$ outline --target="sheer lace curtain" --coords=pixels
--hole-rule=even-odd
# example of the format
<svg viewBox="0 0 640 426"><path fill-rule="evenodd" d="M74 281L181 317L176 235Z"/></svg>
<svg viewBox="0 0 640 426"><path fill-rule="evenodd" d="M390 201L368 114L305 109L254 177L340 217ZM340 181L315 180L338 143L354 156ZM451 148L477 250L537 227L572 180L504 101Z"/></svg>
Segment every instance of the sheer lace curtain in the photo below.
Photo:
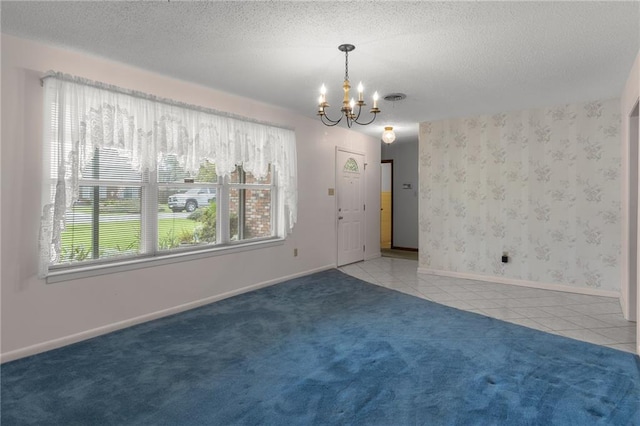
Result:
<svg viewBox="0 0 640 426"><path fill-rule="evenodd" d="M40 277L46 276L50 264L59 255L60 235L64 229L65 211L78 199L80 171L91 161L96 149L114 149L130 160L134 169L139 172L155 171L160 157L170 155L174 156L185 170L194 176L205 159L215 165L218 175L225 176L233 172L237 164L258 178L266 177L270 163L275 167L278 205L277 230L282 238L291 231L297 219L297 174L295 134L293 130L210 109L202 108L64 74L49 72L43 79L44 91L44 146L45 178L40 243Z"/></svg>

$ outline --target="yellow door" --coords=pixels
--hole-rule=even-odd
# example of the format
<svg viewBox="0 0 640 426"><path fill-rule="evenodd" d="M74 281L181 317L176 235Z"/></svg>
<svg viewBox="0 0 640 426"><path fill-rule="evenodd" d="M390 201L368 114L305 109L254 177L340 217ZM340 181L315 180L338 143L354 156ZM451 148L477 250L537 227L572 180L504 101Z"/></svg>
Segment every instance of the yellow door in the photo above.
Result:
<svg viewBox="0 0 640 426"><path fill-rule="evenodd" d="M391 192L387 191L388 192L381 192L381 215L380 219L381 223L381 240L380 244L381 248L391 248Z"/></svg>
<svg viewBox="0 0 640 426"><path fill-rule="evenodd" d="M380 233L381 237L380 244L380 248L391 248L392 244L392 163L388 162L381 163L381 203L380 222L381 226Z"/></svg>

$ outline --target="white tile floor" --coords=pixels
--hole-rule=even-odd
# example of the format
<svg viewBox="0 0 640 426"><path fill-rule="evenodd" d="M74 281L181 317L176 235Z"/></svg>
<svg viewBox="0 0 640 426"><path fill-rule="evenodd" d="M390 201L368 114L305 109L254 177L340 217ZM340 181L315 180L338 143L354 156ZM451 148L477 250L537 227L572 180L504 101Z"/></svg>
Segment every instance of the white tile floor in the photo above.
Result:
<svg viewBox="0 0 640 426"><path fill-rule="evenodd" d="M365 281L456 308L489 316L532 328L592 343L634 353L636 344L636 323L626 321L622 315L619 300L615 298L577 294L486 282L422 274L417 273L418 261L382 257L375 259L344 266L338 269L344 272Z"/></svg>

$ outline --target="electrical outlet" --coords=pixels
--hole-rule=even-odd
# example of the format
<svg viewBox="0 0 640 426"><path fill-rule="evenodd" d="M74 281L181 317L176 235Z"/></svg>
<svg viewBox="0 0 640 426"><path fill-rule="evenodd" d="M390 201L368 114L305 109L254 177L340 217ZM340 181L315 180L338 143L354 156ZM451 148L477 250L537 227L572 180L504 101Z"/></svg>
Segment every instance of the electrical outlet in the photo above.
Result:
<svg viewBox="0 0 640 426"><path fill-rule="evenodd" d="M296 248L294 248L294 252L293 253L294 257L297 257L298 255L298 249Z"/></svg>
<svg viewBox="0 0 640 426"><path fill-rule="evenodd" d="M502 257L501 259L502 263L508 263L509 261L509 259L508 252L503 252Z"/></svg>

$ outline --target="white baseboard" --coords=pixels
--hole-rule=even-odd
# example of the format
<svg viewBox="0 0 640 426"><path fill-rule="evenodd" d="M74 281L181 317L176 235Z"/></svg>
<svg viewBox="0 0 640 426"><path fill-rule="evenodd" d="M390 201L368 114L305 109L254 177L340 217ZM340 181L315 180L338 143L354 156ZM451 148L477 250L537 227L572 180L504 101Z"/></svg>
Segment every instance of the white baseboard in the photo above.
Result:
<svg viewBox="0 0 640 426"><path fill-rule="evenodd" d="M252 291L292 279L335 268L335 265L326 265L311 270L261 282L256 284L180 305L121 321L48 341L0 354L0 363L4 363L58 348L139 324L199 307L240 294Z"/></svg>
<svg viewBox="0 0 640 426"><path fill-rule="evenodd" d="M578 287L560 284L546 283L517 279L500 276L491 276L457 272L435 270L419 267L417 271L420 274L427 274L467 279L520 286L541 289L566 292L589 295L617 298L620 298L620 293L616 291L598 289L587 287Z"/></svg>
<svg viewBox="0 0 640 426"><path fill-rule="evenodd" d="M371 255L365 257L364 260L366 261L374 259L381 257L381 252L378 252Z"/></svg>

